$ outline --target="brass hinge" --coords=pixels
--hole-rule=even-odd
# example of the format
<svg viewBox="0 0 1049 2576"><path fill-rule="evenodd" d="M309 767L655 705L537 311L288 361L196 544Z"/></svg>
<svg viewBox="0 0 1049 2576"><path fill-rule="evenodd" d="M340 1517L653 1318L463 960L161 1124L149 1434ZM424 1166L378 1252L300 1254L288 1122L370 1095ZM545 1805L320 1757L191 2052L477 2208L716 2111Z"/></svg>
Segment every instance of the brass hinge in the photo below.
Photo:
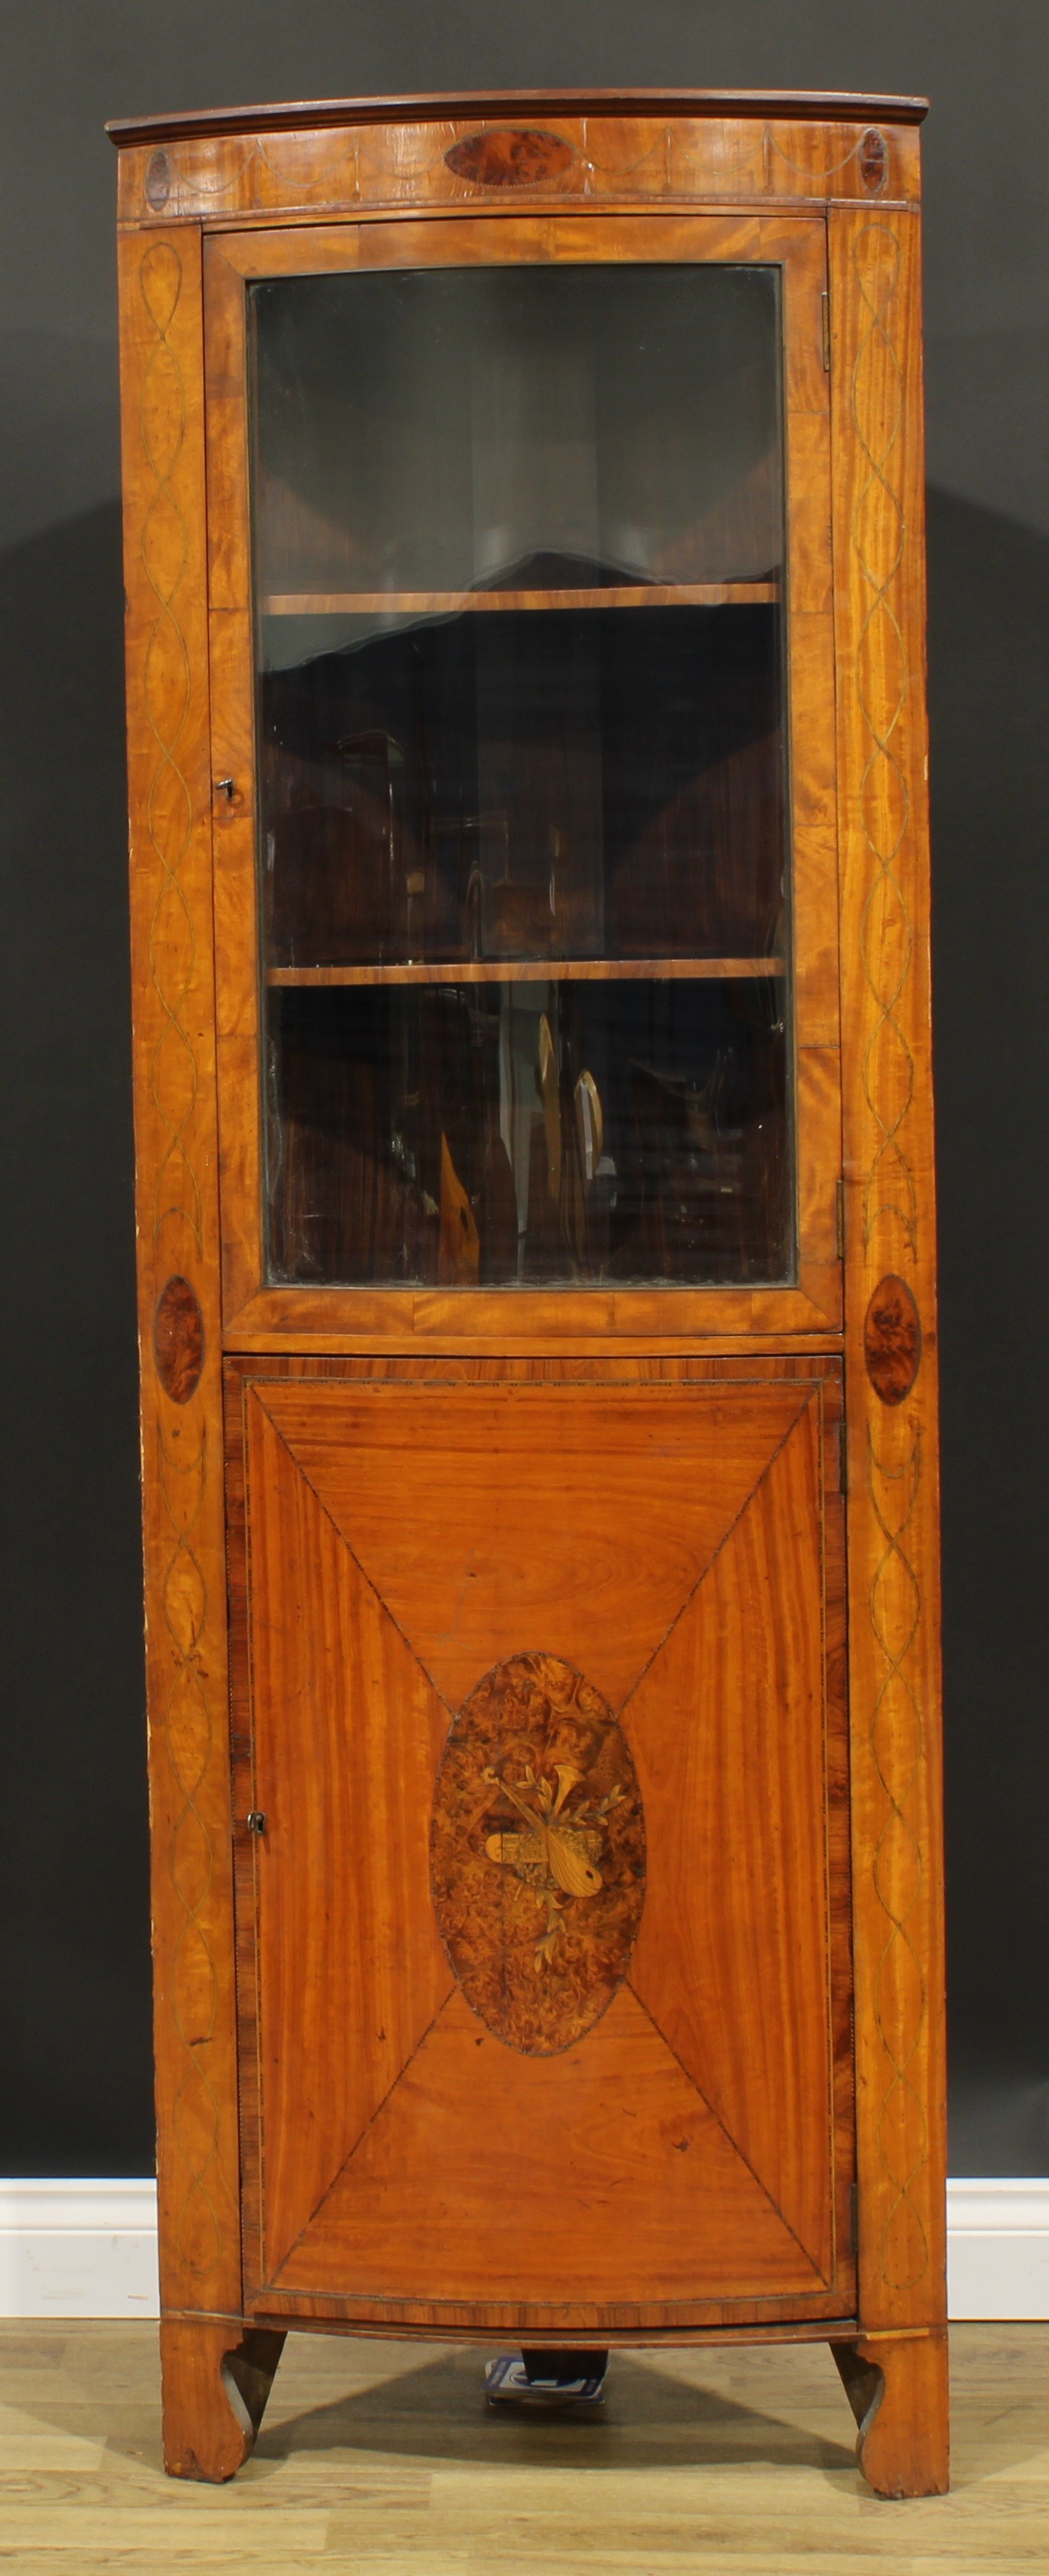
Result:
<svg viewBox="0 0 1049 2576"><path fill-rule="evenodd" d="M856 2255L859 2249L858 2240L858 2184L854 2179L850 2187L849 2204L849 2250L852 2255Z"/></svg>
<svg viewBox="0 0 1049 2576"><path fill-rule="evenodd" d="M836 1248L837 1258L842 1262L845 1257L845 1186L843 1177L839 1177L836 1184Z"/></svg>
<svg viewBox="0 0 1049 2576"><path fill-rule="evenodd" d="M822 320L822 353L824 370L829 373L831 365L831 347L829 291L824 290L821 296Z"/></svg>

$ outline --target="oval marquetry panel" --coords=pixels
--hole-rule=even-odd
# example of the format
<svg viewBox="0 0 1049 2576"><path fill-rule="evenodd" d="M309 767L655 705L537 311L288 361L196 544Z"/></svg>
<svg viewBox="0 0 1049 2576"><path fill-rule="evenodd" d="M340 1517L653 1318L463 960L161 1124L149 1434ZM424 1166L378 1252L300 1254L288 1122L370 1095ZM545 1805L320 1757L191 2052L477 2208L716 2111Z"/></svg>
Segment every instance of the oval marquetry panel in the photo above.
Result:
<svg viewBox="0 0 1049 2576"><path fill-rule="evenodd" d="M872 194L877 193L884 187L888 169L888 156L885 138L877 129L868 128L862 137L858 151L858 165L862 182L866 190Z"/></svg>
<svg viewBox="0 0 1049 2576"><path fill-rule="evenodd" d="M568 141L538 128L493 128L466 138L448 149L444 160L455 175L476 185L492 188L534 186L564 173L576 158Z"/></svg>
<svg viewBox="0 0 1049 2576"><path fill-rule="evenodd" d="M518 1653L486 1674L463 1705L448 1737L437 1779L431 1837L432 1888L441 1936L466 2001L495 2036L517 2051L538 2056L560 2052L584 2036L601 2017L626 1974L642 1911L645 1879L645 1828L639 1785L626 1739L602 1695L571 1666L548 1653Z"/></svg>
<svg viewBox="0 0 1049 2576"><path fill-rule="evenodd" d="M171 164L169 154L161 147L152 151L147 165L144 185L146 200L151 210L156 213L162 212L169 198L171 186Z"/></svg>
<svg viewBox="0 0 1049 2576"><path fill-rule="evenodd" d="M868 1374L881 1403L892 1406L902 1403L913 1385L921 1357L921 1328L916 1304L907 1283L893 1273L884 1277L871 1295L864 1322L864 1355Z"/></svg>
<svg viewBox="0 0 1049 2576"><path fill-rule="evenodd" d="M175 1403L184 1404L191 1399L199 1383L204 1357L204 1328L201 1310L193 1286L183 1277L176 1275L169 1279L158 1301L154 1323L154 1348L157 1371L164 1390Z"/></svg>

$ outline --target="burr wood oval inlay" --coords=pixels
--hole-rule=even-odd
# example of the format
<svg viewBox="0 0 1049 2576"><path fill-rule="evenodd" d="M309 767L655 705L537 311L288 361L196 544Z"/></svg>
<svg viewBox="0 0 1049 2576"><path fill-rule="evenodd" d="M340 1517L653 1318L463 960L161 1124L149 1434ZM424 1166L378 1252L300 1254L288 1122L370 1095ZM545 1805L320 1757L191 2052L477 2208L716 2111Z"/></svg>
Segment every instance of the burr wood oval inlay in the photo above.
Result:
<svg viewBox="0 0 1049 2576"><path fill-rule="evenodd" d="M884 187L888 166L887 146L883 135L876 128L868 128L861 138L858 155L858 162L861 179L866 190L872 194L877 193Z"/></svg>
<svg viewBox="0 0 1049 2576"><path fill-rule="evenodd" d="M572 147L562 138L539 128L493 128L468 137L451 147L445 155L446 165L459 177L479 186L493 188L534 186L566 172L575 158Z"/></svg>
<svg viewBox="0 0 1049 2576"><path fill-rule="evenodd" d="M548 2056L571 2046L597 2023L626 1974L642 1911L645 1879L645 1829L638 1781L625 1736L601 1694L575 1668L549 1653L519 1653L488 1672L469 1696L450 1730L437 1779L431 1838L432 1893L442 1939L467 2003L497 2038L522 2053Z"/></svg>
<svg viewBox="0 0 1049 2576"><path fill-rule="evenodd" d="M157 1371L164 1390L175 1403L184 1404L191 1399L199 1383L204 1357L204 1328L201 1310L193 1287L184 1277L176 1275L169 1279L158 1301L154 1323L154 1348Z"/></svg>
<svg viewBox="0 0 1049 2576"><path fill-rule="evenodd" d="M864 1323L864 1349L867 1372L881 1403L894 1407L903 1401L913 1385L921 1357L921 1328L916 1304L907 1283L893 1273L883 1277L869 1300Z"/></svg>
<svg viewBox="0 0 1049 2576"><path fill-rule="evenodd" d="M169 198L171 183L171 165L168 153L161 147L152 151L147 165L144 185L147 202L153 212L162 212Z"/></svg>

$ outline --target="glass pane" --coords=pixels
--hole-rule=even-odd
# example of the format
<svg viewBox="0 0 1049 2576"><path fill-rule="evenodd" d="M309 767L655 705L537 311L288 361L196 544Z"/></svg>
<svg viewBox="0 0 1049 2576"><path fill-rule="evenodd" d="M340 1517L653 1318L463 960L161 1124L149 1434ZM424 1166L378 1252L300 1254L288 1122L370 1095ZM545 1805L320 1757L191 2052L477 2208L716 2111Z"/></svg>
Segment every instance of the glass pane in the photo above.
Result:
<svg viewBox="0 0 1049 2576"><path fill-rule="evenodd" d="M265 900L270 962L277 965L530 958L772 956L783 952L783 861L778 610L772 605L718 607L515 611L431 621L264 675L262 738L266 843Z"/></svg>
<svg viewBox="0 0 1049 2576"><path fill-rule="evenodd" d="M303 1281L480 1284L784 1280L793 1264L787 833L783 752L781 359L776 271L756 267L549 267L285 279L254 288L256 585L259 643L260 857L266 1004L269 1259L273 1278Z"/></svg>
<svg viewBox="0 0 1049 2576"><path fill-rule="evenodd" d="M781 563L777 272L754 267L541 267L375 273L275 281L256 286L259 570L262 595L337 589L360 593L628 582L686 583L767 576Z"/></svg>
<svg viewBox="0 0 1049 2576"><path fill-rule="evenodd" d="M753 979L552 981L276 989L271 1026L271 1238L274 1276L315 1280L377 1279L404 1285L550 1284L574 1279L615 1282L760 1280L772 1275L785 1223L776 1166L765 1150L765 1135L782 1120L785 1074L784 1030L774 978Z"/></svg>

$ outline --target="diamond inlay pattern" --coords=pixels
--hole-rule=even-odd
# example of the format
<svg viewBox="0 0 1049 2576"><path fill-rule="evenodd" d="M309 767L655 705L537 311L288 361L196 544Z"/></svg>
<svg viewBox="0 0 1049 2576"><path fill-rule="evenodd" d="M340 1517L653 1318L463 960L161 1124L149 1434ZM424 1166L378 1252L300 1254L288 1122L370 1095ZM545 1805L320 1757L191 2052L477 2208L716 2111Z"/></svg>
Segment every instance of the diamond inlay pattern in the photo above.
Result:
<svg viewBox="0 0 1049 2576"><path fill-rule="evenodd" d="M652 1390L548 1391L287 1380L252 1384L246 1397L255 1781L268 1821L260 1867L261 2149L265 2290L442 2298L527 2296L529 2218L558 2160L574 2238L557 2257L567 2296L598 2297L614 2206L623 2299L741 2296L823 2294L835 2271L827 1913L825 1637L821 1402L818 1385ZM428 1843L435 1782L461 1706L486 1672L586 1672L600 1511L634 1476L617 1684L601 1723L624 1737L646 1822L647 1878L636 1952L595 2026L534 2056L454 1987L434 1919ZM575 1898L606 1827L572 1822L585 1782L558 1735L564 1842ZM521 1653L516 1579L519 1518L534 1586L548 1582L555 1649ZM539 1942L539 1914L524 1965L544 1987L577 1972L574 1940ZM498 1788L484 1784L481 1859L498 1893L516 1825L484 1821ZM758 2056L748 2066L740 1981L766 1998ZM619 2110L596 2164L598 2112L615 2094ZM447 1536L435 1567L428 1546L435 1493ZM567 1590L559 1569L573 1532L582 1539ZM618 1628L616 1595L603 1589L599 1626ZM506 1548L501 1602L490 1569ZM629 1596L650 1599L647 1634ZM790 1850L789 1894L776 1891Z"/></svg>

